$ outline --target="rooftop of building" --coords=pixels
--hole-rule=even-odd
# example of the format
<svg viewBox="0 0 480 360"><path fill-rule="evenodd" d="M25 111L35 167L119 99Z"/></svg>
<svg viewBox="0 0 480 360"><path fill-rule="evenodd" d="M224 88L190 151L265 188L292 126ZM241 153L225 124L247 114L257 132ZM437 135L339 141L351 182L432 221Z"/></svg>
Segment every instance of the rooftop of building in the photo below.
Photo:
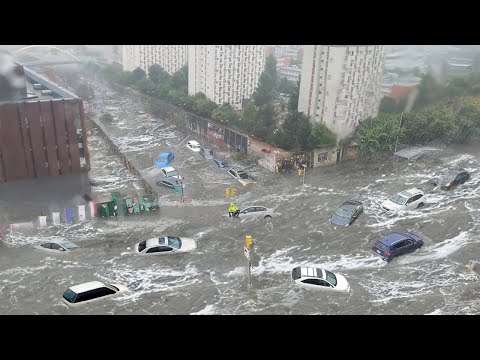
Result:
<svg viewBox="0 0 480 360"><path fill-rule="evenodd" d="M416 85L403 85L395 84L397 85L393 85L390 89L390 91L387 96L391 98L398 99L409 95L414 91L416 90Z"/></svg>
<svg viewBox="0 0 480 360"><path fill-rule="evenodd" d="M6 103L30 101L47 100L62 98L67 99L78 98L77 96L66 89L48 79L42 75L20 64L16 63L4 68L4 72L0 74L0 103Z"/></svg>

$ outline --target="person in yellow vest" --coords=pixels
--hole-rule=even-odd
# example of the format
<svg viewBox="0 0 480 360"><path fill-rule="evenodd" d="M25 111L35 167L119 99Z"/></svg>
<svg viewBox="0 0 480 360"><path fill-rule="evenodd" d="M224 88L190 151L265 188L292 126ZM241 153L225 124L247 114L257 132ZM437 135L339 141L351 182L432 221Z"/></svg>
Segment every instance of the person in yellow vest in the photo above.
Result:
<svg viewBox="0 0 480 360"><path fill-rule="evenodd" d="M230 203L229 210L229 217L238 217L239 213L239 209L234 203Z"/></svg>

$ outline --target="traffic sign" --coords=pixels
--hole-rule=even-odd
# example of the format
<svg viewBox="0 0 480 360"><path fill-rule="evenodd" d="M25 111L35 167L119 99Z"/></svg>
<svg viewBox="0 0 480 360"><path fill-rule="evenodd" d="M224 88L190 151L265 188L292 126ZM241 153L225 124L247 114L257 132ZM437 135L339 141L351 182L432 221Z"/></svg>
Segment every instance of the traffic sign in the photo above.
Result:
<svg viewBox="0 0 480 360"><path fill-rule="evenodd" d="M250 253L249 249L247 249L244 245L244 254L247 259L250 260Z"/></svg>

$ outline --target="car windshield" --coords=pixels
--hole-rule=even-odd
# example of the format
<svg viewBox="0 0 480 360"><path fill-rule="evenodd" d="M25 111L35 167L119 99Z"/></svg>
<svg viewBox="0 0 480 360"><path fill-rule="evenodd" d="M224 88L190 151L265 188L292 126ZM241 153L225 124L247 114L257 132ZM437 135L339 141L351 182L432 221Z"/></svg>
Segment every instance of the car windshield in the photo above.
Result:
<svg viewBox="0 0 480 360"><path fill-rule="evenodd" d="M70 242L64 242L60 243L60 245L69 250L73 250L78 248L80 247L75 244Z"/></svg>
<svg viewBox="0 0 480 360"><path fill-rule="evenodd" d="M146 247L146 241L141 241L143 242L140 242L138 246L138 250L139 252L143 251Z"/></svg>
<svg viewBox="0 0 480 360"><path fill-rule="evenodd" d="M178 237L173 237L169 236L168 239L168 245L176 249L180 249L182 244L181 239Z"/></svg>
<svg viewBox="0 0 480 360"><path fill-rule="evenodd" d="M345 218L349 218L354 214L355 208L351 206L346 206L344 207L340 207L335 213L337 216Z"/></svg>
<svg viewBox="0 0 480 360"><path fill-rule="evenodd" d="M408 199L402 195L401 194L397 194L393 196L389 199L389 200L396 204L400 205L404 205Z"/></svg>
<svg viewBox="0 0 480 360"><path fill-rule="evenodd" d="M338 285L337 284L337 279L335 275L332 272L325 270L326 276L327 281L330 283L334 286Z"/></svg>
<svg viewBox="0 0 480 360"><path fill-rule="evenodd" d="M224 167L229 167L229 164L227 162L223 161L219 163Z"/></svg>
<svg viewBox="0 0 480 360"><path fill-rule="evenodd" d="M68 289L64 292L63 297L64 299L71 303L73 303L75 299L76 295L77 294L70 289Z"/></svg>
<svg viewBox="0 0 480 360"><path fill-rule="evenodd" d="M238 176L242 179L248 179L249 177L246 173L242 172L237 174L240 175Z"/></svg>

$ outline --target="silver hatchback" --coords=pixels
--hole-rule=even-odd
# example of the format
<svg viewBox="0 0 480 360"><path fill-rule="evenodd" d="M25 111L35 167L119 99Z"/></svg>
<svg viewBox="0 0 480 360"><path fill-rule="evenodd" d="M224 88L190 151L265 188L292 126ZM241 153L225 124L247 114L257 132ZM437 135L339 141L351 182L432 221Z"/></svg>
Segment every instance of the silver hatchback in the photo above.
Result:
<svg viewBox="0 0 480 360"><path fill-rule="evenodd" d="M259 218L270 219L275 216L280 215L274 211L276 210L269 208L267 208L263 206L250 206L242 209L239 213L238 217L241 218Z"/></svg>

